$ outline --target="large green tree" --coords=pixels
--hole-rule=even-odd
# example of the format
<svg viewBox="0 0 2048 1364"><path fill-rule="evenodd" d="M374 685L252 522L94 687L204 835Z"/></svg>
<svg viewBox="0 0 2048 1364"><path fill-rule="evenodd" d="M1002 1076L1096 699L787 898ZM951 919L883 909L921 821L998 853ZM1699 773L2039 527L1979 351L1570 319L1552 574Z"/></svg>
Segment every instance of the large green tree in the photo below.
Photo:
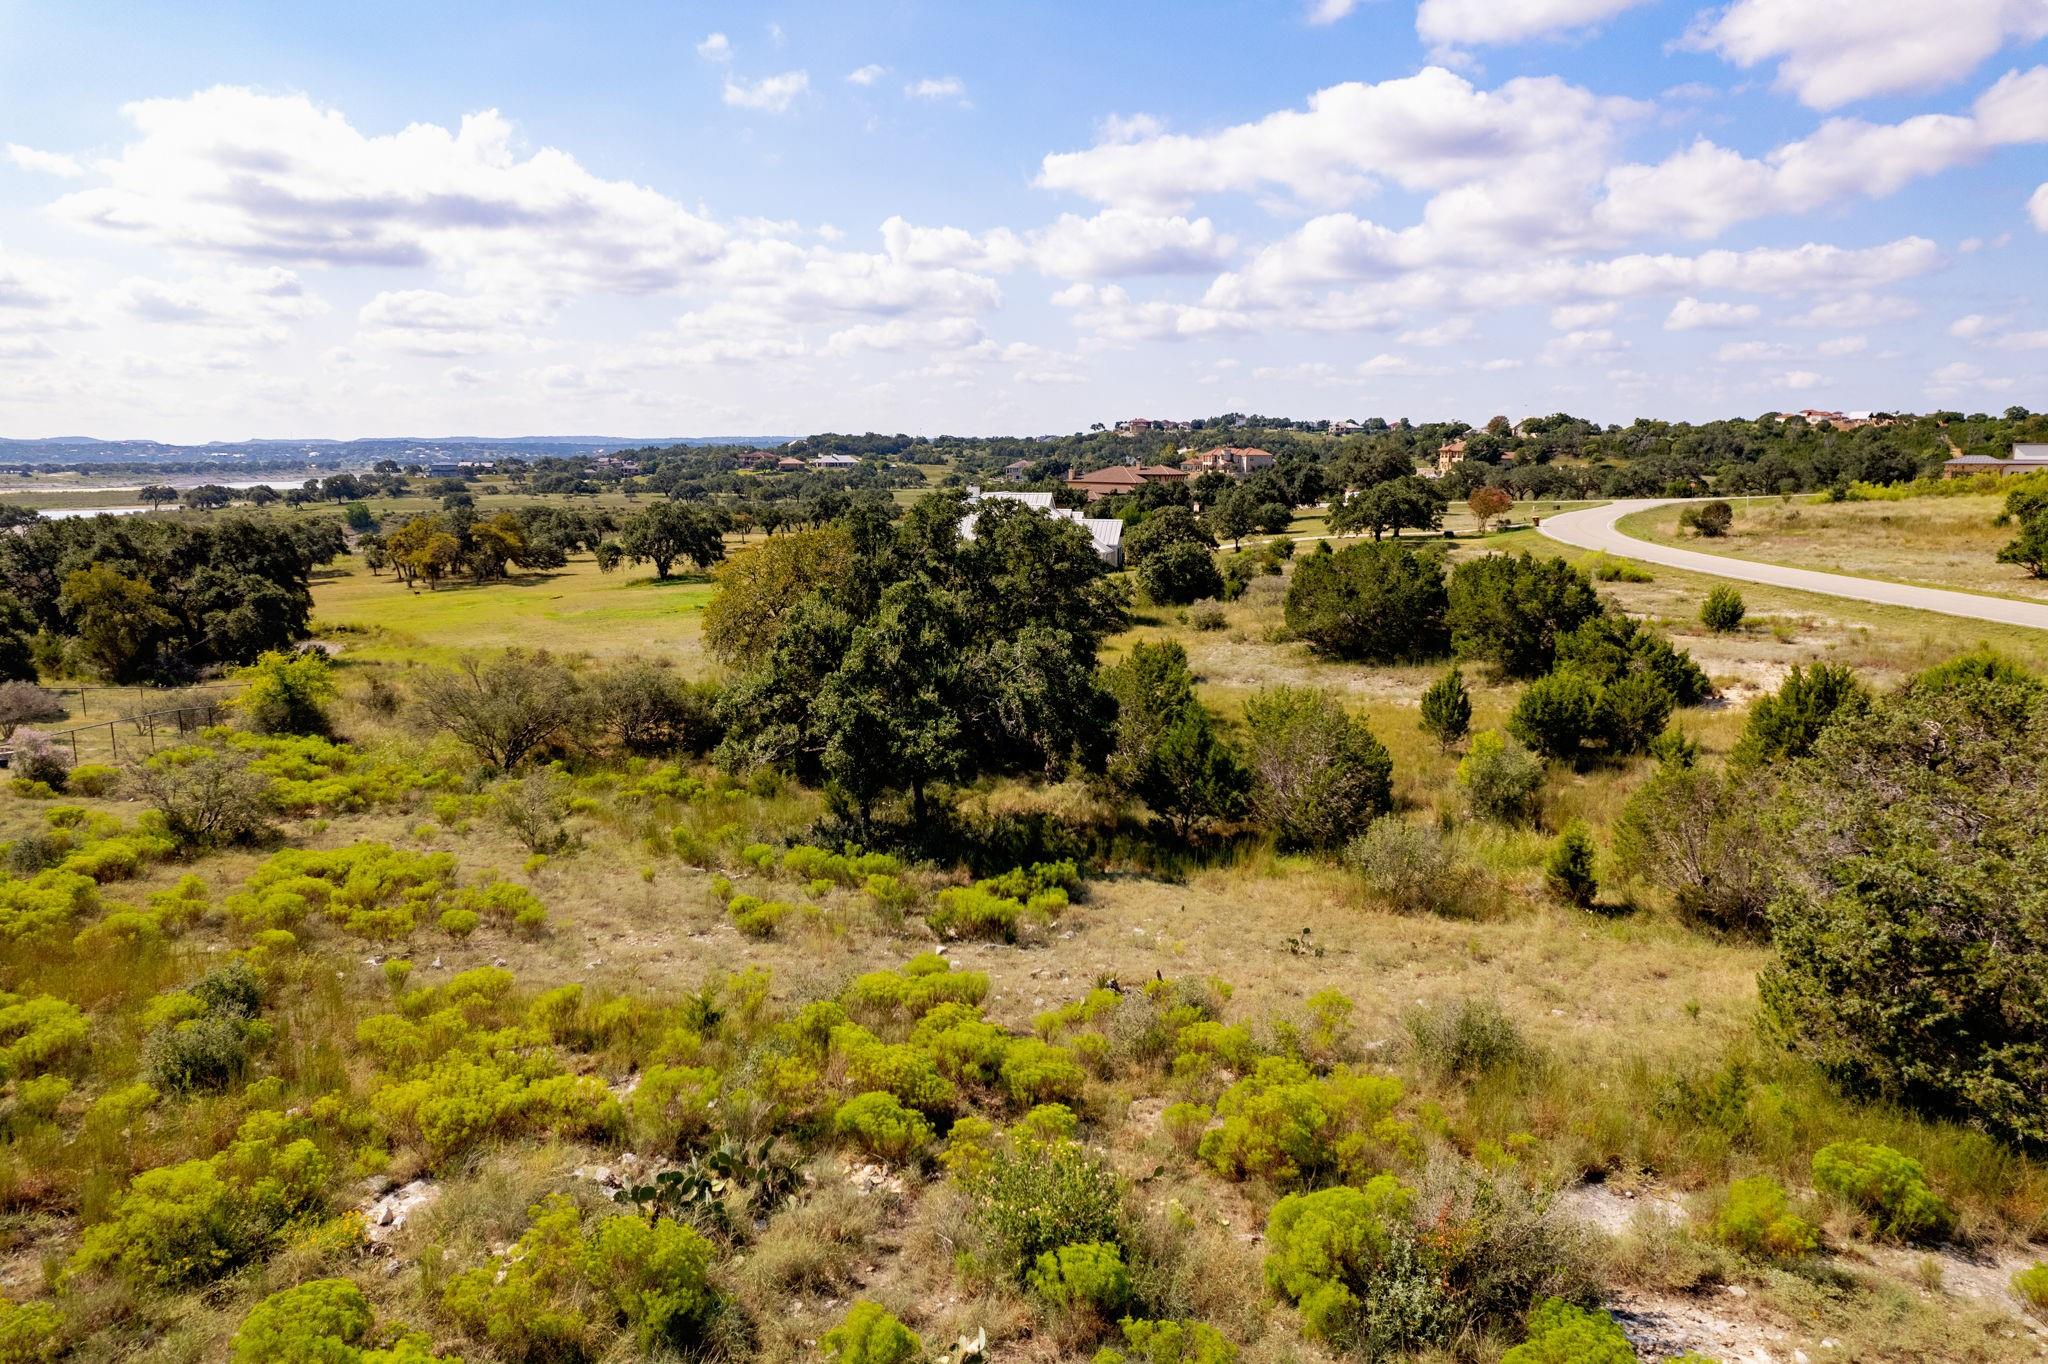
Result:
<svg viewBox="0 0 2048 1364"><path fill-rule="evenodd" d="M792 592L813 581L794 602L770 612L759 604L715 613L736 623L734 656L754 663L727 690L718 712L728 731L720 753L729 765L769 764L839 787L866 821L878 803L894 792L907 793L914 819L925 819L933 786L990 773L1051 773L1076 760L1098 767L1109 742L1115 706L1096 679L1095 659L1102 640L1124 620L1124 596L1080 527L1014 503L981 506L971 541L958 533L964 505L959 495L942 492L925 497L892 526L876 504L849 503L835 528L845 539L843 567L830 574L773 574Z"/></svg>
<svg viewBox="0 0 2048 1364"><path fill-rule="evenodd" d="M1807 757L1789 765L1776 838L1781 889L1769 912L1775 959L1759 980L1766 1016L1779 1036L1851 1090L1974 1122L1996 1135L2033 1146L2048 1145L2048 702L2035 682L1954 671L1902 689L1825 726Z"/></svg>
<svg viewBox="0 0 2048 1364"><path fill-rule="evenodd" d="M626 557L634 562L652 563L658 579L667 580L677 562L687 559L703 570L724 557L722 530L714 514L704 508L671 501L663 501L649 505L626 519L621 528L619 543Z"/></svg>

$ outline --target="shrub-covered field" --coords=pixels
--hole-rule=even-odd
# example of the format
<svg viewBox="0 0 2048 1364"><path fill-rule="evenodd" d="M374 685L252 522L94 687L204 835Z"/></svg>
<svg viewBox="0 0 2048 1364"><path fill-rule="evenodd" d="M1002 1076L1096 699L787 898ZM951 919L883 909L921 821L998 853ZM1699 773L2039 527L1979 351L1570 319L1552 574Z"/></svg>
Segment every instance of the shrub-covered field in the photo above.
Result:
<svg viewBox="0 0 2048 1364"><path fill-rule="evenodd" d="M410 590L369 576L314 585L334 656L267 655L235 678L223 721L115 764L15 763L0 824L0 1359L1130 1361L1808 1359L2008 1361L2039 1357L2048 1194L2040 799L2048 742L2032 656L1966 655L1893 616L1853 625L1754 597L1733 641L1698 622L1704 587L1562 561L1313 546L1217 557L1228 602L1150 605L1032 520L990 517L975 552L946 546L947 517L912 513L775 536L776 553L701 584L632 586L572 554L565 579L645 602L602 629L481 649L493 615L528 631L531 582ZM1393 595L1410 626L1390 641L1369 614Z"/></svg>

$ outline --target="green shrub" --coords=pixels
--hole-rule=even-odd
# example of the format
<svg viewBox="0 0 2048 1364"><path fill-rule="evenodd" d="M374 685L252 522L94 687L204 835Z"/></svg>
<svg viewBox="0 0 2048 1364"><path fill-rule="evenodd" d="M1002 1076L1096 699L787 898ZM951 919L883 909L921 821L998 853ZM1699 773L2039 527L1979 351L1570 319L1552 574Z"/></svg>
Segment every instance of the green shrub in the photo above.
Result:
<svg viewBox="0 0 2048 1364"><path fill-rule="evenodd" d="M1453 667L1425 690L1421 698L1419 725L1423 732L1436 740L1441 750L1448 752L1469 734L1472 710L1470 698L1460 669Z"/></svg>
<svg viewBox="0 0 2048 1364"><path fill-rule="evenodd" d="M151 1086L170 1093L223 1089L241 1078L247 1069L252 1042L267 1038L267 1030L258 1032L245 1020L209 1014L172 1024L152 1032L144 1047L144 1073Z"/></svg>
<svg viewBox="0 0 2048 1364"><path fill-rule="evenodd" d="M1589 557L1581 566L1592 580L1602 582L1646 583L1654 580L1652 575L1634 562L1600 551Z"/></svg>
<svg viewBox="0 0 2048 1364"><path fill-rule="evenodd" d="M1122 1190L1114 1173L1074 1142L1026 1143L1013 1149L991 1151L986 1166L969 1181L969 1191L976 1197L972 1215L993 1243L1004 1269L1020 1278L1041 1256L1064 1245L1089 1243L1122 1244Z"/></svg>
<svg viewBox="0 0 2048 1364"><path fill-rule="evenodd" d="M2040 1262L2015 1275L2011 1283L2012 1290L2019 1299L2037 1312L2048 1312L2048 1262Z"/></svg>
<svg viewBox="0 0 2048 1364"><path fill-rule="evenodd" d="M754 895L742 894L733 898L728 905L728 913L737 929L748 937L765 938L774 937L786 919L799 912L796 906L781 901L764 901Z"/></svg>
<svg viewBox="0 0 2048 1364"><path fill-rule="evenodd" d="M1237 1364L1238 1348L1213 1328L1201 1322L1162 1321L1143 1319L1125 1319L1121 1325L1128 1352L1106 1347L1095 1355L1093 1364Z"/></svg>
<svg viewBox="0 0 2048 1364"><path fill-rule="evenodd" d="M64 1319L57 1307L46 1301L15 1303L0 1296L0 1364L45 1364L58 1358L66 1345L59 1334Z"/></svg>
<svg viewBox="0 0 2048 1364"><path fill-rule="evenodd" d="M275 804L269 782L242 753L199 745L189 745L160 751L130 771L138 793L153 807L163 831L179 848L204 850L252 841L267 829Z"/></svg>
<svg viewBox="0 0 2048 1364"><path fill-rule="evenodd" d="M1365 1334L1366 1300L1381 1290L1383 1281L1409 1256L1409 1221L1414 1201L1414 1192L1389 1175L1378 1175L1360 1187L1342 1186L1284 1196L1273 1208L1266 1227L1265 1278L1272 1292L1299 1307L1305 1332L1311 1337L1344 1349Z"/></svg>
<svg viewBox="0 0 2048 1364"><path fill-rule="evenodd" d="M1402 1019L1420 1063L1433 1074L1468 1080L1527 1061L1536 1054L1511 1017L1493 999L1469 998L1416 1008Z"/></svg>
<svg viewBox="0 0 2048 1364"><path fill-rule="evenodd" d="M1118 1245L1092 1242L1066 1245L1039 1255L1027 1276L1028 1286L1053 1307L1070 1314L1091 1314L1107 1322L1121 1315L1131 1298L1132 1284Z"/></svg>
<svg viewBox="0 0 2048 1364"><path fill-rule="evenodd" d="M720 1088L720 1072L709 1066L672 1065L658 1062L646 1067L627 1102L628 1126L638 1147L668 1152L709 1137L714 1128L715 1110Z"/></svg>
<svg viewBox="0 0 2048 1364"><path fill-rule="evenodd" d="M1086 1075L1070 1050L1032 1038L1023 1038L1010 1044L1001 1063L1000 1078L1003 1089L1013 1101L1021 1105L1045 1104L1078 1098L1085 1083Z"/></svg>
<svg viewBox="0 0 2048 1364"><path fill-rule="evenodd" d="M1609 688L1629 679L1655 680L1677 705L1697 705L1712 695L1712 684L1694 660L1653 627L1617 612L1604 612L1588 619L1556 641L1556 667L1574 669L1594 682Z"/></svg>
<svg viewBox="0 0 2048 1364"><path fill-rule="evenodd" d="M117 768L102 764L82 764L71 769L65 787L74 794L92 798L99 798L111 794L119 784L121 774Z"/></svg>
<svg viewBox="0 0 2048 1364"><path fill-rule="evenodd" d="M338 693L327 655L316 648L289 652L278 650L267 651L237 675L247 684L231 704L245 717L251 729L266 735L325 735L331 727L326 708Z"/></svg>
<svg viewBox="0 0 2048 1364"><path fill-rule="evenodd" d="M921 1113L902 1105L892 1093L867 1091L841 1104L834 1117L834 1126L841 1136L854 1141L871 1157L892 1164L901 1164L914 1160L933 1139L934 1129Z"/></svg>
<svg viewBox="0 0 2048 1364"><path fill-rule="evenodd" d="M323 1361L351 1362L361 1359L361 1351L354 1348L370 1328L373 1314L368 1300L357 1285L346 1279L312 1280L270 1295L250 1310L230 1343L235 1364L319 1364Z"/></svg>
<svg viewBox="0 0 2048 1364"><path fill-rule="evenodd" d="M1206 1106L1183 1101L1168 1105L1161 1113L1161 1126L1171 1141L1185 1153L1194 1153L1213 1116L1212 1110Z"/></svg>
<svg viewBox="0 0 2048 1364"><path fill-rule="evenodd" d="M437 922L441 930L456 938L465 938L474 932L479 925L480 920L477 914L471 910L451 908L442 912Z"/></svg>
<svg viewBox="0 0 2048 1364"><path fill-rule="evenodd" d="M1742 735L1730 757L1736 766L1755 766L1763 763L1806 756L1831 722L1861 715L1870 705L1870 695L1847 666L1816 662L1805 668L1795 664L1776 693L1757 698L1750 706Z"/></svg>
<svg viewBox="0 0 2048 1364"><path fill-rule="evenodd" d="M1332 656L1365 663L1393 663L1443 657L1450 643L1444 620L1447 600L1441 556L1415 552L1395 542L1374 542L1352 546L1335 553L1310 555L1297 565L1285 599L1285 623L1290 633Z"/></svg>
<svg viewBox="0 0 2048 1364"><path fill-rule="evenodd" d="M611 1335L628 1328L642 1353L661 1347L683 1351L698 1347L722 1303L707 1279L716 1250L700 1233L680 1222L625 1215L602 1218L587 1235L574 1202L556 1193L529 1210L532 1225L505 1257L453 1276L442 1291L442 1308L466 1331L510 1359L538 1361L597 1357Z"/></svg>
<svg viewBox="0 0 2048 1364"><path fill-rule="evenodd" d="M402 1013L375 1014L358 1025L357 1039L381 1067L369 1105L398 1139L421 1143L430 1161L444 1161L484 1139L548 1133L564 1137L598 1136L616 1131L624 1119L620 1105L599 1076L569 1074L561 1056L530 1028L479 1026L500 1009L513 984L509 973L489 967L459 974L436 990L413 992L404 1002L419 1018Z"/></svg>
<svg viewBox="0 0 2048 1364"><path fill-rule="evenodd" d="M1812 1172L1815 1188L1837 1197L1865 1214L1876 1237L1910 1242L1937 1239L1953 1228L1955 1211L1928 1186L1921 1163L1890 1147L1853 1139L1824 1146L1812 1158Z"/></svg>
<svg viewBox="0 0 2048 1364"><path fill-rule="evenodd" d="M1280 686L1256 693L1245 702L1246 761L1254 777L1251 804L1253 820L1272 832L1282 847L1325 848L1341 846L1351 833L1392 808L1392 759L1362 718L1351 714L1337 695L1323 690Z"/></svg>
<svg viewBox="0 0 2048 1364"><path fill-rule="evenodd" d="M601 1219L583 1246L579 1265L590 1286L608 1300L643 1352L662 1346L685 1350L700 1343L720 1304L708 1276L717 1251L709 1241L689 1225L668 1219L647 1221L635 1216L614 1216Z"/></svg>
<svg viewBox="0 0 2048 1364"><path fill-rule="evenodd" d="M1137 569L1138 582L1148 600L1157 605L1187 605L1199 600L1218 598L1224 594L1224 582L1212 553L1198 544L1180 542L1167 545L1146 556Z"/></svg>
<svg viewBox="0 0 2048 1364"><path fill-rule="evenodd" d="M0 1080L17 1079L35 1075L81 1050L89 1033L89 1019L76 1005L49 995L23 996L0 992Z"/></svg>
<svg viewBox="0 0 2048 1364"><path fill-rule="evenodd" d="M1740 627L1746 615L1746 606L1740 593L1730 585L1718 584L1710 590L1700 610L1699 619L1708 629L1718 633L1732 632Z"/></svg>
<svg viewBox="0 0 2048 1364"><path fill-rule="evenodd" d="M1581 1308L1552 1297L1532 1309L1527 1320L1527 1339L1502 1355L1501 1364L1637 1364L1638 1356L1624 1332L1608 1313Z"/></svg>
<svg viewBox="0 0 2048 1364"><path fill-rule="evenodd" d="M1355 1073L1341 1066L1326 1076L1314 1076L1302 1062L1286 1057L1268 1057L1258 1062L1253 1072L1227 1089L1215 1105L1220 1124L1200 1138L1199 1155L1221 1173L1236 1179L1262 1179L1282 1188L1367 1177L1413 1146L1413 1134L1392 1115L1404 1092L1399 1079Z"/></svg>
<svg viewBox="0 0 2048 1364"><path fill-rule="evenodd" d="M856 1300L840 1323L821 1338L820 1345L833 1364L921 1364L925 1357L923 1342L919 1336L879 1304L868 1300Z"/></svg>
<svg viewBox="0 0 2048 1364"><path fill-rule="evenodd" d="M1544 757L1575 763L1603 743L1609 726L1602 689L1575 670L1558 670L1530 682L1520 696L1507 721L1507 731Z"/></svg>
<svg viewBox="0 0 2048 1364"><path fill-rule="evenodd" d="M1726 535L1732 525L1734 514L1733 506L1725 500L1714 500L1702 504L1686 506L1678 517L1681 528L1690 529L1702 537L1716 538Z"/></svg>
<svg viewBox="0 0 2048 1364"><path fill-rule="evenodd" d="M1010 1134L1015 1141L1046 1143L1070 1140L1074 1138L1079 1126L1079 1116L1065 1105L1057 1103L1044 1103L1034 1107L1012 1126Z"/></svg>
<svg viewBox="0 0 2048 1364"><path fill-rule="evenodd" d="M1756 855L1764 841L1751 784L1722 771L1695 763L1662 762L1630 797L1615 825L1614 854L1621 871L1670 892L1678 914L1691 921L1725 931L1754 933L1763 929L1772 886L1770 860Z"/></svg>
<svg viewBox="0 0 2048 1364"><path fill-rule="evenodd" d="M1846 1088L1977 1125L2016 1145L2048 1141L2048 974L2040 954L2048 929L2038 885L2039 852L2048 842L2048 722L2034 688L1975 677L1937 691L1908 687L1828 725L1811 754L1788 770L1773 831L1780 878L1770 917L1774 957L1758 978L1765 1019L1772 1032Z"/></svg>
<svg viewBox="0 0 2048 1364"><path fill-rule="evenodd" d="M1546 885L1552 895L1577 908L1590 908L1598 895L1598 885L1595 867L1596 851L1589 831L1583 821L1575 820L1568 824L1553 846L1545 862Z"/></svg>
<svg viewBox="0 0 2048 1364"><path fill-rule="evenodd" d="M1448 837L1435 826L1388 813L1378 818L1345 846L1343 864L1391 908L1402 913L1448 913L1457 909L1466 899L1471 874Z"/></svg>
<svg viewBox="0 0 2048 1364"><path fill-rule="evenodd" d="M978 886L952 887L939 892L934 906L926 915L926 923L941 937L949 939L983 939L1011 943L1016 941L1027 910L1023 903L991 892Z"/></svg>
<svg viewBox="0 0 2048 1364"><path fill-rule="evenodd" d="M1485 731L1474 738L1468 752L1458 765L1457 777L1476 816L1505 823L1523 823L1533 819L1537 811L1544 778L1544 761L1513 739L1496 731Z"/></svg>
<svg viewBox="0 0 2048 1364"><path fill-rule="evenodd" d="M329 1165L310 1139L299 1134L299 1123L282 1113L267 1110L245 1119L232 1143L218 1155L151 1170L137 1176L116 1202L107 1220L89 1228L66 1270L67 1276L114 1270L139 1283L172 1290L207 1283L267 1252L288 1229L321 1214Z"/></svg>
<svg viewBox="0 0 2048 1364"><path fill-rule="evenodd" d="M945 958L935 953L923 953L898 970L871 972L858 977L841 993L840 1002L852 1013L876 1017L919 1018L940 1003L953 1002L978 1005L987 997L989 985L986 973L953 970Z"/></svg>
<svg viewBox="0 0 2048 1364"><path fill-rule="evenodd" d="M1742 1253L1766 1259L1793 1259L1812 1254L1819 1246L1819 1230L1793 1212L1785 1191L1777 1180L1765 1174L1734 1181L1726 1191L1707 1229L1711 1238Z"/></svg>
<svg viewBox="0 0 2048 1364"><path fill-rule="evenodd" d="M843 1024L830 1030L828 1057L843 1070L847 1086L857 1093L872 1090L889 1093L905 1104L926 1113L940 1113L952 1108L958 1092L953 1082L941 1072L933 1055L916 1045L884 1043L858 1024Z"/></svg>
<svg viewBox="0 0 2048 1364"><path fill-rule="evenodd" d="M1489 661L1502 676L1531 679L1549 671L1555 661L1558 639L1602 611L1598 596L1584 575L1562 560L1522 555L1491 554L1459 564L1449 579L1446 619L1451 633L1452 651L1457 658Z"/></svg>

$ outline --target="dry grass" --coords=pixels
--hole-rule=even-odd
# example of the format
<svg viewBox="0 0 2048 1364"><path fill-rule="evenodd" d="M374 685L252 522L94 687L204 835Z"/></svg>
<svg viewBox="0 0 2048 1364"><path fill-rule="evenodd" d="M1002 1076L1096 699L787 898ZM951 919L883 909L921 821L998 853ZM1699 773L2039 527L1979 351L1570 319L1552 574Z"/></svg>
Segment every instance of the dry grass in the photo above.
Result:
<svg viewBox="0 0 2048 1364"><path fill-rule="evenodd" d="M1997 550L2013 537L2013 529L1992 524L2004 504L2001 496L1985 495L1835 503L1772 499L1740 499L1733 527L1725 537L1704 540L1678 529L1679 507L1659 508L1625 517L1619 527L1629 534L1702 552L1907 583L2032 600L2048 600L2048 580L2029 577L2021 567L1996 562Z"/></svg>

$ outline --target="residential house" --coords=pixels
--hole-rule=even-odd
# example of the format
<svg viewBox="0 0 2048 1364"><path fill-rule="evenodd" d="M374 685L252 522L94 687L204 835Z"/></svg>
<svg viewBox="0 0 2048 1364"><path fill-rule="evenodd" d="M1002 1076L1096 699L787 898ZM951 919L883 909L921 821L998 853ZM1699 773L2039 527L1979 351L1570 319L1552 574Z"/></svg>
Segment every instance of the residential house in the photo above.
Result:
<svg viewBox="0 0 2048 1364"><path fill-rule="evenodd" d="M1943 479L1990 473L2005 475L2048 471L2048 443L2016 443L2011 448L2010 456L2003 459L1991 456L1961 455L1947 461L1943 465Z"/></svg>
<svg viewBox="0 0 2048 1364"><path fill-rule="evenodd" d="M1467 443L1463 436L1444 442L1439 448L1432 466L1423 471L1425 477L1440 478L1448 474L1456 463L1464 459L1467 449Z"/></svg>
<svg viewBox="0 0 2048 1364"><path fill-rule="evenodd" d="M1010 462L1003 467L1002 472L1004 478L1009 481L1018 481L1025 477L1030 467L1031 461L1019 459Z"/></svg>
<svg viewBox="0 0 2048 1364"><path fill-rule="evenodd" d="M801 472L810 467L802 459L785 456L778 459L775 466L778 471L785 472Z"/></svg>
<svg viewBox="0 0 2048 1364"><path fill-rule="evenodd" d="M849 470L859 466L860 461L852 456L841 454L828 454L819 456L810 461L813 467L826 470Z"/></svg>
<svg viewBox="0 0 2048 1364"><path fill-rule="evenodd" d="M968 490L969 509L963 516L959 528L961 537L972 540L979 513L971 508L976 504L997 501L1016 502L1053 517L1079 524L1089 535L1099 557L1113 568L1121 568L1123 563L1121 542L1125 523L1117 518L1089 518L1076 511L1054 506L1052 492L983 492L971 486Z"/></svg>
<svg viewBox="0 0 2048 1364"><path fill-rule="evenodd" d="M1146 466L1118 465L1067 478L1066 486L1083 491L1091 501L1107 496L1134 492L1149 482L1172 482L1185 480L1187 473L1181 469L1164 466Z"/></svg>
<svg viewBox="0 0 2048 1364"><path fill-rule="evenodd" d="M1181 467L1189 476L1209 472L1221 472L1241 477L1258 470L1273 467L1276 462L1275 456L1261 449L1246 447L1219 447L1183 461Z"/></svg>

